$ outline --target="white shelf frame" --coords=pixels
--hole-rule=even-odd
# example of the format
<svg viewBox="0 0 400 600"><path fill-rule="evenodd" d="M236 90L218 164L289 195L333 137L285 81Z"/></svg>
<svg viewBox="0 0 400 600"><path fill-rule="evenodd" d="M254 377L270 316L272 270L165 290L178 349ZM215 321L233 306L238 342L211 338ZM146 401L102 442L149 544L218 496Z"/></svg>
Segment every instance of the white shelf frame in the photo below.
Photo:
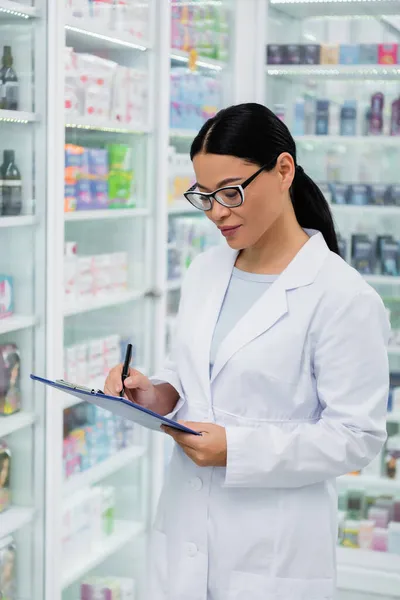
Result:
<svg viewBox="0 0 400 600"><path fill-rule="evenodd" d="M299 65L269 65L265 67L267 75L274 77L282 77L291 78L306 77L342 79L381 80L398 80L400 75L400 65L339 65Z"/></svg>
<svg viewBox="0 0 400 600"><path fill-rule="evenodd" d="M398 136L388 136L384 135L370 136L352 136L330 135L305 135L301 136L295 136L295 140L297 144L319 144L340 145L338 144L347 145L372 145L397 148L399 145L399 141Z"/></svg>
<svg viewBox="0 0 400 600"><path fill-rule="evenodd" d="M33 7L21 4L20 2L15 2L11 0L0 0L0 18L2 13L15 17L18 17L22 19L28 19L38 17L39 13L37 9Z"/></svg>
<svg viewBox="0 0 400 600"><path fill-rule="evenodd" d="M196 60L196 66L202 68L210 70L219 72L223 70L227 65L225 62L218 60L201 56L199 55ZM190 53L185 51L174 48L172 48L170 56L172 61L182 62L180 63L188 64L190 60Z"/></svg>
<svg viewBox="0 0 400 600"><path fill-rule="evenodd" d="M31 524L35 516L35 511L33 508L16 506L10 505L12 506L0 514L0 527L1 537L4 538L16 532L30 524Z"/></svg>
<svg viewBox="0 0 400 600"><path fill-rule="evenodd" d="M105 460L97 464L90 469L83 471L72 476L65 481L63 485L63 494L65 498L81 490L99 482L121 469L125 467L134 461L143 458L146 454L146 448L141 446L132 446L119 451Z"/></svg>
<svg viewBox="0 0 400 600"><path fill-rule="evenodd" d="M0 319L0 335L2 335L21 330L31 328L37 325L37 318L34 316L14 314L9 317L7 317Z"/></svg>
<svg viewBox="0 0 400 600"><path fill-rule="evenodd" d="M39 219L34 215L21 215L17 216L0 216L0 228L22 227L33 226L37 224Z"/></svg>
<svg viewBox="0 0 400 600"><path fill-rule="evenodd" d="M338 478L337 480L339 488L366 489L379 489L383 494L384 492L395 495L400 493L400 481L382 477L360 474L362 475L346 475Z"/></svg>
<svg viewBox="0 0 400 600"><path fill-rule="evenodd" d="M105 30L94 27L90 19L69 17L65 26L67 42L70 36L74 39L79 38L84 41L90 39L96 44L96 42L100 43L102 48L109 48L113 49L118 48L134 50L144 52L152 48L152 44L146 40L137 41L131 36L123 32L114 31L109 29Z"/></svg>
<svg viewBox="0 0 400 600"><path fill-rule="evenodd" d="M11 123L23 125L27 124L32 123L38 120L38 116L35 113L26 111L16 111L0 109L0 122Z"/></svg>
<svg viewBox="0 0 400 600"><path fill-rule="evenodd" d="M91 296L83 297L73 303L65 305L64 316L67 317L115 306L121 305L141 300L145 297L146 292L142 290L125 290L127 291L105 293Z"/></svg>
<svg viewBox="0 0 400 600"><path fill-rule="evenodd" d="M142 524L128 521L119 521L117 520L114 525L114 532L109 536L103 539L88 555L77 557L76 563L66 568L62 576L62 589L64 590L80 579L87 573L99 565L110 556L122 548L135 538L143 534L145 530Z"/></svg>
<svg viewBox="0 0 400 600"><path fill-rule="evenodd" d="M337 547L338 574L338 588L354 591L363 592L367 594L376 594L385 598L400 598L400 556L387 553Z"/></svg>
<svg viewBox="0 0 400 600"><path fill-rule="evenodd" d="M392 14L398 14L398 5L396 0L366 0L361 2L360 0L347 0L343 1L337 0L270 0L270 7L279 11L285 13L289 16L301 19L312 17L321 17L358 16L364 14L371 16L378 16Z"/></svg>
<svg viewBox="0 0 400 600"><path fill-rule="evenodd" d="M110 209L88 210L86 211L82 210L78 210L64 213L64 220L67 222L91 221L98 220L112 220L119 219L142 218L147 218L151 216L150 210L143 208L127 208L125 209Z"/></svg>
<svg viewBox="0 0 400 600"><path fill-rule="evenodd" d="M19 431L27 427L31 427L37 419L36 413L22 410L14 414L6 416L0 418L0 438L10 435Z"/></svg>
<svg viewBox="0 0 400 600"><path fill-rule="evenodd" d="M69 115L65 115L65 127L68 129L79 129L105 132L110 133L118 133L130 135L136 134L139 135L148 134L152 132L148 124L141 123L127 124L122 124L117 121L99 119L87 117Z"/></svg>

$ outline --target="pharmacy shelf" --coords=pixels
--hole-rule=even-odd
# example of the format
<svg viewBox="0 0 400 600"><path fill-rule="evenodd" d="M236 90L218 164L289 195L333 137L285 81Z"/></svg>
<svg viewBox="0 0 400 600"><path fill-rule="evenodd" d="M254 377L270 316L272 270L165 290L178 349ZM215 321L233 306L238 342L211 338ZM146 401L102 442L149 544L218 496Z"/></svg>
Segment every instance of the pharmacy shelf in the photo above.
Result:
<svg viewBox="0 0 400 600"><path fill-rule="evenodd" d="M36 317L32 316L25 316L16 314L11 316L0 319L0 335L7 334L16 331L32 327L36 325L37 321Z"/></svg>
<svg viewBox="0 0 400 600"><path fill-rule="evenodd" d="M400 286L400 277L393 276L377 275L365 275L364 278L370 285L375 286Z"/></svg>
<svg viewBox="0 0 400 600"><path fill-rule="evenodd" d="M356 0L348 0L344 1L332 0L269 0L270 7L275 9L291 17L304 19L312 17L327 16L341 17L350 16L374 16L378 17L382 15L399 14L400 10L398 0L368 0L364 1Z"/></svg>
<svg viewBox="0 0 400 600"><path fill-rule="evenodd" d="M198 56L196 60L196 66L202 68L216 71L220 71L227 66L225 62L201 56ZM175 62L184 63L189 63L190 59L190 53L185 51L180 50L173 48L171 51L171 61Z"/></svg>
<svg viewBox="0 0 400 600"><path fill-rule="evenodd" d="M193 214L202 216L204 213L193 206L187 201L183 202L178 202L173 204L168 207L168 214L170 215L189 214Z"/></svg>
<svg viewBox="0 0 400 600"><path fill-rule="evenodd" d="M98 310L105 308L124 304L142 299L145 295L145 291L126 290L128 291L123 291L114 293L100 294L83 298L75 303L67 304L64 310L64 316L67 317L87 312Z"/></svg>
<svg viewBox="0 0 400 600"><path fill-rule="evenodd" d="M150 217L150 210L142 208L127 208L125 209L106 209L82 211L79 210L71 212L66 212L64 218L66 222L88 221L99 220L105 220L122 219L142 217Z"/></svg>
<svg viewBox="0 0 400 600"><path fill-rule="evenodd" d="M38 16L38 11L34 7L23 5L19 2L8 0L0 0L0 20L7 19L11 17L15 17L25 19L29 19Z"/></svg>
<svg viewBox="0 0 400 600"><path fill-rule="evenodd" d="M376 594L380 597L400 598L400 556L383 552L376 552L357 549L342 548L338 546L337 551L338 573L338 588L353 591L363 592L367 594Z"/></svg>
<svg viewBox="0 0 400 600"><path fill-rule="evenodd" d="M400 412L396 411L398 412L389 412L387 415L387 422L390 423L399 423L400 425Z"/></svg>
<svg viewBox="0 0 400 600"><path fill-rule="evenodd" d="M0 514L0 529L1 539L19 530L32 522L35 512L33 508L27 508L12 506L8 509Z"/></svg>
<svg viewBox="0 0 400 600"><path fill-rule="evenodd" d="M176 279L178 280L172 280L167 282L167 290L170 291L176 291L180 290L182 285L182 280L180 279Z"/></svg>
<svg viewBox="0 0 400 600"><path fill-rule="evenodd" d="M133 134L147 134L151 131L149 126L143 123L131 124L125 126L116 121L103 120L87 117L65 115L65 127L71 129L77 129L99 131L110 133Z"/></svg>
<svg viewBox="0 0 400 600"><path fill-rule="evenodd" d="M0 112L0 121L2 122L20 124L26 124L37 121L37 116L34 112L21 111L5 110L1 109Z"/></svg>
<svg viewBox="0 0 400 600"><path fill-rule="evenodd" d="M151 44L147 41L143 40L137 40L132 36L124 32L120 32L94 27L92 19L80 18L72 18L70 17L65 27L67 44L73 47L78 46L88 52L97 50L112 49L126 49L144 51L151 48Z"/></svg>
<svg viewBox="0 0 400 600"><path fill-rule="evenodd" d="M113 474L117 471L132 463L135 460L142 458L146 453L146 448L141 446L132 446L121 450L102 462L97 464L90 469L74 475L67 479L63 485L63 493L65 497L69 496L102 480Z"/></svg>
<svg viewBox="0 0 400 600"><path fill-rule="evenodd" d="M38 221L37 217L32 215L26 216L20 215L22 216L4 216L0 217L0 228L22 227L36 225Z"/></svg>
<svg viewBox="0 0 400 600"><path fill-rule="evenodd" d="M115 521L114 530L113 534L96 544L95 548L89 554L77 557L75 564L67 568L64 573L62 579L62 588L65 589L80 579L87 573L99 565L106 559L122 548L128 543L145 532L145 530L142 524L128 521Z"/></svg>
<svg viewBox="0 0 400 600"><path fill-rule="evenodd" d="M400 356L400 346L396 346L390 347L389 345L388 352L390 356Z"/></svg>
<svg viewBox="0 0 400 600"><path fill-rule="evenodd" d="M400 75L400 65L389 66L381 65L280 65L278 66L266 65L266 71L269 76L292 78L303 77L329 78L340 79L382 80L398 80Z"/></svg>
<svg viewBox="0 0 400 600"><path fill-rule="evenodd" d="M331 146L342 144L343 145L371 145L399 148L399 138L395 136L386 136L382 135L370 136L351 136L329 135L305 135L303 136L295 136L296 143L303 144L325 144Z"/></svg>
<svg viewBox="0 0 400 600"><path fill-rule="evenodd" d="M375 216L378 218L381 217L400 217L400 206L367 205L360 206L347 204L345 205L335 204L331 204L330 207L336 216L342 215L347 217L351 215L361 216L367 214Z"/></svg>
<svg viewBox="0 0 400 600"><path fill-rule="evenodd" d="M400 481L387 478L369 475L364 475L346 475L338 478L338 488L376 489L384 493L395 495L400 493Z"/></svg>
<svg viewBox="0 0 400 600"><path fill-rule="evenodd" d="M22 411L16 413L12 415L2 416L0 419L0 438L2 438L18 431L24 428L29 427L33 425L36 419L36 414L29 412Z"/></svg>
<svg viewBox="0 0 400 600"><path fill-rule="evenodd" d="M171 128L170 131L170 137L173 138L188 138L192 140L197 136L198 132L198 130L187 129Z"/></svg>

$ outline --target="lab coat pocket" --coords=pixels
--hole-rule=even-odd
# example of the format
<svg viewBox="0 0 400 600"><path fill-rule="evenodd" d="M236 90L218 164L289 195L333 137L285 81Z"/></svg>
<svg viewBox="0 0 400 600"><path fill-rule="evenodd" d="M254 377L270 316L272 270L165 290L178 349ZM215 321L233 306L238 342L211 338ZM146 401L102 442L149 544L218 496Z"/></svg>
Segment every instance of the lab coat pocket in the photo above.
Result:
<svg viewBox="0 0 400 600"><path fill-rule="evenodd" d="M229 592L226 599L233 600L333 600L333 581L328 579L291 579L271 577L249 573L239 572L234 572L231 577Z"/></svg>

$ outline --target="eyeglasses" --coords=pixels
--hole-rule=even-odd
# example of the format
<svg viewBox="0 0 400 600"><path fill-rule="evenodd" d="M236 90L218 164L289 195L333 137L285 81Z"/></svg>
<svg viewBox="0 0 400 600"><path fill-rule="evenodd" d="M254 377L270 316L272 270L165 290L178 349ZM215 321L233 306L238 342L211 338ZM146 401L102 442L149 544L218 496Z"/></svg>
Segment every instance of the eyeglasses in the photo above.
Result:
<svg viewBox="0 0 400 600"><path fill-rule="evenodd" d="M196 191L197 183L184 194L185 198L196 208L202 211L208 211L212 209L214 199L216 201L221 205L228 208L236 208L240 206L244 203L244 190L248 185L254 181L256 177L266 169L269 165L269 164L263 166L255 173L240 185L227 186L220 188L213 192L207 193Z"/></svg>

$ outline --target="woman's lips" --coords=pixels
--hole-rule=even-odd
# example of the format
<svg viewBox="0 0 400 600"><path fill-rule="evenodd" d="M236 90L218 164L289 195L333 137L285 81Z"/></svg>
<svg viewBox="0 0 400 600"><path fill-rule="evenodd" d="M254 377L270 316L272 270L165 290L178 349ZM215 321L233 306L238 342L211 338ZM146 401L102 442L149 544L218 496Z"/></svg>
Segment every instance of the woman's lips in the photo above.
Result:
<svg viewBox="0 0 400 600"><path fill-rule="evenodd" d="M239 226L227 227L221 227L219 228L223 236L228 237L234 234L241 226L242 225L237 225Z"/></svg>

